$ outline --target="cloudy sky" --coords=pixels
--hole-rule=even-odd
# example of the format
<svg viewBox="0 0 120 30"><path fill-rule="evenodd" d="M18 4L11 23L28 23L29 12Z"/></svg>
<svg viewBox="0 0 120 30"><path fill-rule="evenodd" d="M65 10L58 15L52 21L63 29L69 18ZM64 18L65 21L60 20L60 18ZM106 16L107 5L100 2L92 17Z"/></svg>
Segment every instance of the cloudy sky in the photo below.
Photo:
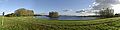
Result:
<svg viewBox="0 0 120 30"><path fill-rule="evenodd" d="M59 12L61 16L62 15L89 15L87 14L92 15L93 15L93 12L92 14L90 10L92 9L93 10L97 10L102 8L106 6L106 7L110 7L115 6L113 8L119 11L119 9L118 9L120 6L118 8L119 2L119 0L0 0L0 13L5 12L6 14L11 13L13 13L16 9L23 8L34 10L35 14L48 14L48 12L55 11ZM88 11L90 12L85 12Z"/></svg>
<svg viewBox="0 0 120 30"><path fill-rule="evenodd" d="M16 9L21 8L31 9L34 10L35 13L38 14L48 14L48 12L55 11L59 12L61 15L77 15L81 13L77 13L75 12L89 7L89 5L90 5L94 2L91 0L0 0L0 13L5 12L6 14L11 13L13 13Z"/></svg>

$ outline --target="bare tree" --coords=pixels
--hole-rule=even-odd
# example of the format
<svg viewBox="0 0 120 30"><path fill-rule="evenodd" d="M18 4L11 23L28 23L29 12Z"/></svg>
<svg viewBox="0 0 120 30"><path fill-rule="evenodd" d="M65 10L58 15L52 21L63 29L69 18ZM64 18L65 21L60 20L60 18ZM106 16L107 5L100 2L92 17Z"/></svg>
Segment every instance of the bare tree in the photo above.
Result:
<svg viewBox="0 0 120 30"><path fill-rule="evenodd" d="M107 9L103 9L99 11L100 16L103 17L113 17L114 15L114 10L109 8L105 8Z"/></svg>

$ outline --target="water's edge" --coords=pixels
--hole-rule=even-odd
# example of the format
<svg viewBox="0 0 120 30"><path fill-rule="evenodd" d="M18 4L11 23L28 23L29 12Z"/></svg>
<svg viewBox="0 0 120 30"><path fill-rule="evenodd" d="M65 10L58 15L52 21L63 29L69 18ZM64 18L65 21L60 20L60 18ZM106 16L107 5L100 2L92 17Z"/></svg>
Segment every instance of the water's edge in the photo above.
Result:
<svg viewBox="0 0 120 30"><path fill-rule="evenodd" d="M84 17L72 16L61 16L58 18L50 18L46 16L36 16L34 17L39 18L51 20L91 20L98 19L98 17Z"/></svg>

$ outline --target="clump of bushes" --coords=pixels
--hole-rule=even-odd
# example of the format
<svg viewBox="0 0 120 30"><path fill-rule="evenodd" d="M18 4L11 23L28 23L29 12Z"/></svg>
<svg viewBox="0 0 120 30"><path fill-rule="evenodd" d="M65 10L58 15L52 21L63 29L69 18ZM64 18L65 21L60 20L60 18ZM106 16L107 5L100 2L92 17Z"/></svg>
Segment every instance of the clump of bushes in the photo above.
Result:
<svg viewBox="0 0 120 30"><path fill-rule="evenodd" d="M13 17L24 16L34 16L34 11L32 10L28 10L24 8L19 8L21 9L18 9L13 13L5 15L7 17Z"/></svg>
<svg viewBox="0 0 120 30"><path fill-rule="evenodd" d="M54 18L60 17L59 16L58 12L49 12L49 17Z"/></svg>
<svg viewBox="0 0 120 30"><path fill-rule="evenodd" d="M120 17L120 14L116 14L113 16L117 17Z"/></svg>
<svg viewBox="0 0 120 30"><path fill-rule="evenodd" d="M22 16L33 16L34 15L34 11L32 10L28 10L24 8L21 8L17 10L16 9L15 14Z"/></svg>
<svg viewBox="0 0 120 30"><path fill-rule="evenodd" d="M17 17L17 15L13 13L5 15L7 17Z"/></svg>

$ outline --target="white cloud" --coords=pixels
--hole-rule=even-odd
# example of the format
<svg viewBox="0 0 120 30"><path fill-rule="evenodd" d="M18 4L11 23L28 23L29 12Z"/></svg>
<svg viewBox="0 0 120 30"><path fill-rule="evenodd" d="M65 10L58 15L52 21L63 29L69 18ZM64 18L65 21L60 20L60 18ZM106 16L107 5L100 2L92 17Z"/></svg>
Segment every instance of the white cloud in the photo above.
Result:
<svg viewBox="0 0 120 30"><path fill-rule="evenodd" d="M116 4L118 5L112 5L113 7L111 8L113 8L115 13L120 13L120 4Z"/></svg>
<svg viewBox="0 0 120 30"><path fill-rule="evenodd" d="M93 2L93 7L91 7L95 10L99 10L103 8L114 7L112 5L120 4L120 1L118 0L95 0L94 4Z"/></svg>

